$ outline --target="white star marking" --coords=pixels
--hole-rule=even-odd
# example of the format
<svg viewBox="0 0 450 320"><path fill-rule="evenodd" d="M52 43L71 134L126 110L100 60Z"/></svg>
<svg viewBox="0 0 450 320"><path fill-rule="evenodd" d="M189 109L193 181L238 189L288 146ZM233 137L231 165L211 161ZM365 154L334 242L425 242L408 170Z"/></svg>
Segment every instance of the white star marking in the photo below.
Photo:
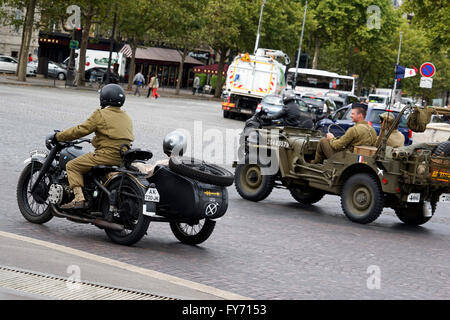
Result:
<svg viewBox="0 0 450 320"><path fill-rule="evenodd" d="M379 168L377 168L378 172L378 175L383 175L383 170Z"/></svg>

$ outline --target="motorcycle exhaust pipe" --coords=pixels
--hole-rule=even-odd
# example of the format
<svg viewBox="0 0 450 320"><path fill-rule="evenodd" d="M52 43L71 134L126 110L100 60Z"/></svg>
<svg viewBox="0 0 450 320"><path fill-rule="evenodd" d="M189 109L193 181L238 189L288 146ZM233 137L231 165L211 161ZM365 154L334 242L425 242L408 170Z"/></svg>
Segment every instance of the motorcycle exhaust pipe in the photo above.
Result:
<svg viewBox="0 0 450 320"><path fill-rule="evenodd" d="M94 219L86 218L75 215L71 215L63 212L60 212L52 203L53 215L60 218L66 218L71 220L72 221L80 223L90 223L102 229L109 229L120 232L124 230L124 226L104 220L98 218Z"/></svg>

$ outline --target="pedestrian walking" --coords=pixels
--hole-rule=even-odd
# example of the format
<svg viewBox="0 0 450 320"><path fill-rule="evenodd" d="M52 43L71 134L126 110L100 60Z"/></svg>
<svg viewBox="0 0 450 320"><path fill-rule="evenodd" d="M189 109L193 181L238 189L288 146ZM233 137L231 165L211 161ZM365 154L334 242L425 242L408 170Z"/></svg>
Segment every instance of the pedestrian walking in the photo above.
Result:
<svg viewBox="0 0 450 320"><path fill-rule="evenodd" d="M194 96L197 92L198 94L198 90L200 86L200 79L197 75L194 79L193 86L193 94Z"/></svg>
<svg viewBox="0 0 450 320"><path fill-rule="evenodd" d="M156 99L159 98L159 93L158 95L157 90L159 87L159 80L156 73L154 74L153 74L148 85L148 90L147 97L148 99L151 91L152 93L152 97Z"/></svg>
<svg viewBox="0 0 450 320"><path fill-rule="evenodd" d="M141 72L138 72L135 76L133 80L133 83L136 83L136 89L134 93L134 95L139 94L140 97L141 95L140 89L143 85L145 81L145 79Z"/></svg>

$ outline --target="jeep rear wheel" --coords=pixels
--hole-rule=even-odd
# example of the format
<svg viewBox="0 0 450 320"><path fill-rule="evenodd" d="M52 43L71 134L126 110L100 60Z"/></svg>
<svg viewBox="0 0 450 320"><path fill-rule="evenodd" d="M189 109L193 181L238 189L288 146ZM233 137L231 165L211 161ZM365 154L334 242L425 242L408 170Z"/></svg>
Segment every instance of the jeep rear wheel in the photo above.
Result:
<svg viewBox="0 0 450 320"><path fill-rule="evenodd" d="M395 212L398 218L404 223L408 225L414 225L416 226L424 224L430 220L432 216L428 217L424 217L424 204L422 201L421 203L409 204L405 207L395 208ZM432 214L434 214L436 207L436 202L431 203Z"/></svg>
<svg viewBox="0 0 450 320"><path fill-rule="evenodd" d="M341 205L344 212L348 219L354 222L365 224L370 223L376 220L382 212L384 205L383 193L378 180L370 174L364 173L356 174L350 177L344 184L341 195Z"/></svg>
<svg viewBox="0 0 450 320"><path fill-rule="evenodd" d="M268 197L272 191L274 187L275 183L275 176L271 175L262 175L261 168L257 165L244 164L240 164L236 167L235 176L235 182L236 188L239 194L245 199L253 201L260 201Z"/></svg>

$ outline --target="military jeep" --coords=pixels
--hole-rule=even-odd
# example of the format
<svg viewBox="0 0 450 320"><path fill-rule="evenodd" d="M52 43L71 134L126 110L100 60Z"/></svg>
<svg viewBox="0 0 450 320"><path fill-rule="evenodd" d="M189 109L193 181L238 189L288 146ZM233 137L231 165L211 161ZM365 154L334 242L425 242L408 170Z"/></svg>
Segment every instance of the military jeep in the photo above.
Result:
<svg viewBox="0 0 450 320"><path fill-rule="evenodd" d="M380 146L374 147L358 146L352 151L345 150L338 152L322 164L313 164L309 163L313 158L322 133L318 131L287 127L273 127L255 128L253 118L253 125L242 133L239 161L234 161L236 189L243 198L253 201L260 201L269 196L274 187L288 189L295 200L303 204L310 205L322 199L325 194L340 195L343 212L351 221L364 224L371 223L379 217L385 207L393 208L398 218L405 224L420 225L430 220L434 213L438 202L450 202L450 141L441 143L423 143L394 149L385 145L392 130L381 140ZM398 122L405 110L396 118Z"/></svg>

